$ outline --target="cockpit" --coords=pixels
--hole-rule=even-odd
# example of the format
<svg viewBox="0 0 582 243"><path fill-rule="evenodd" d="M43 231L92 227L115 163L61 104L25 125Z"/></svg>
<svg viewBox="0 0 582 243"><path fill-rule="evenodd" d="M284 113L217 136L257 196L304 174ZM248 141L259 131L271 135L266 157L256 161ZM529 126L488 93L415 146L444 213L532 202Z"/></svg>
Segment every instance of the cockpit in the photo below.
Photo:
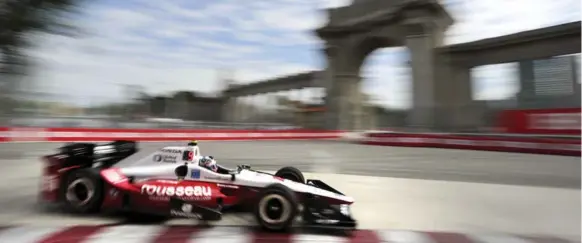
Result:
<svg viewBox="0 0 582 243"><path fill-rule="evenodd" d="M230 174L237 173L237 170L233 170L222 166L217 163L213 156L195 156L193 151L186 151L184 158L184 160L190 163L196 163L198 164L200 168L221 174L226 174L226 175Z"/></svg>
<svg viewBox="0 0 582 243"><path fill-rule="evenodd" d="M198 145L199 145L197 141L190 141L187 145L190 149L184 151L182 160L188 163L196 163L203 169L211 171L216 173L228 175L231 174L236 174L240 172L241 168L233 169L227 168L218 164L218 163L213 156L204 156L200 154L200 150Z"/></svg>

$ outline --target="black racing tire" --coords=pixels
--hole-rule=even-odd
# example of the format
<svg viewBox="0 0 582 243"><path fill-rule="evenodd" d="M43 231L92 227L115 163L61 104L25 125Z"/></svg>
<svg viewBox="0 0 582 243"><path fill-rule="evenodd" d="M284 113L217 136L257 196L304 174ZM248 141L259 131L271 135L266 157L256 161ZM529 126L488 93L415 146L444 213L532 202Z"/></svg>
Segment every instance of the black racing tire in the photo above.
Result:
<svg viewBox="0 0 582 243"><path fill-rule="evenodd" d="M254 212L254 216L261 228L273 232L282 232L289 231L292 227L292 225L298 213L299 202L294 192L285 186L280 184L272 184L261 191L258 197Z"/></svg>
<svg viewBox="0 0 582 243"><path fill-rule="evenodd" d="M103 182L99 174L99 170L91 168L84 169L80 169L69 172L62 184L60 192L60 198L64 205L64 208L67 212L79 214L92 213L97 212L100 208L104 198L103 190L104 190Z"/></svg>
<svg viewBox="0 0 582 243"><path fill-rule="evenodd" d="M289 167L284 167L278 170L275 174L275 176L279 177L304 184L305 184L305 180L304 176L300 170L294 167L288 166Z"/></svg>

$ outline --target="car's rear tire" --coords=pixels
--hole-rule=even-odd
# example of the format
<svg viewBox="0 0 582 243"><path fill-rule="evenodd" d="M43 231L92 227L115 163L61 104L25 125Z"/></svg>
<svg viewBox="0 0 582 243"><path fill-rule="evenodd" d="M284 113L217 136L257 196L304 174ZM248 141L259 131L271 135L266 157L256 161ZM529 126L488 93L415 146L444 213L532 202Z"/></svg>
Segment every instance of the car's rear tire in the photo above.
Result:
<svg viewBox="0 0 582 243"><path fill-rule="evenodd" d="M300 183L305 184L305 180L304 176L300 170L294 167L288 166L290 167L284 167L278 170L275 174L275 176L290 180L296 182Z"/></svg>
<svg viewBox="0 0 582 243"><path fill-rule="evenodd" d="M286 231L290 230L298 212L298 207L299 205L297 197L293 191L281 184L273 184L260 191L254 212L254 215L259 225L264 229L269 231L278 232Z"/></svg>
<svg viewBox="0 0 582 243"><path fill-rule="evenodd" d="M97 169L87 168L72 171L68 173L62 185L60 193L61 200L64 204L65 210L72 213L92 213L98 211L103 200L103 182Z"/></svg>

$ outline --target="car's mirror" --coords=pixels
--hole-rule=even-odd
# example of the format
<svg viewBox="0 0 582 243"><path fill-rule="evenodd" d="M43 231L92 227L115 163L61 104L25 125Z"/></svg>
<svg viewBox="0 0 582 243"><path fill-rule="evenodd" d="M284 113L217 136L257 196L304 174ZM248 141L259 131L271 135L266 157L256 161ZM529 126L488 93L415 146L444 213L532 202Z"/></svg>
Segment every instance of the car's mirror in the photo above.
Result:
<svg viewBox="0 0 582 243"><path fill-rule="evenodd" d="M250 166L248 165L237 165L237 171L239 172L244 169L250 169Z"/></svg>

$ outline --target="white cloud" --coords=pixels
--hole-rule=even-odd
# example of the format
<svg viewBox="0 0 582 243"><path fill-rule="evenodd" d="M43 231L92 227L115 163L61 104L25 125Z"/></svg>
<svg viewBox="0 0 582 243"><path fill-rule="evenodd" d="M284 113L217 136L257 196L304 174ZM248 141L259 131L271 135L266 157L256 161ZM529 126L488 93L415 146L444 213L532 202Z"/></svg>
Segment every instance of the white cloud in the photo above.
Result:
<svg viewBox="0 0 582 243"><path fill-rule="evenodd" d="M580 20L580 16L581 2L577 0L514 0L510 1L500 0L481 0L477 1L464 1L453 9L451 11L457 22L449 31L448 43L457 43L510 34L516 32L539 28Z"/></svg>
<svg viewBox="0 0 582 243"><path fill-rule="evenodd" d="M324 22L324 16L320 15L314 10L313 6L307 5L299 5L291 7L281 8L281 6L274 6L267 8L265 8L255 11L256 16L263 22L264 26L283 31L310 31L316 26L321 26Z"/></svg>
<svg viewBox="0 0 582 243"><path fill-rule="evenodd" d="M472 69L472 73L473 99L480 100L499 100L509 98L515 95L519 88L517 72L518 67L516 63L510 63L506 64L500 64L483 66Z"/></svg>
<svg viewBox="0 0 582 243"><path fill-rule="evenodd" d="M38 42L44 45L34 51L34 56L41 58L41 68L35 77L39 88L77 102L90 101L123 100L122 84L142 84L148 91L160 93L183 89L211 92L221 88L216 76L219 69L228 68L235 70L237 79L244 83L320 68L318 53L320 43L311 30L324 22L321 7L340 7L350 4L350 0L273 0L269 1L247 0L244 5L238 0L216 0L197 5L198 1L165 1L155 2L142 0L139 5L122 7L105 5L85 10L89 17L78 21L86 30L86 34L76 39L44 35ZM580 20L580 2L573 0L449 0L445 2L458 23L449 30L447 39L449 43L463 42L572 21ZM364 89L380 99L383 104L404 108L410 104L410 76L400 49L379 50L368 60L363 72L366 77ZM499 86L499 84L511 84L512 77L503 66L480 68L475 74L480 83L476 94L480 99L501 98L512 95L516 86Z"/></svg>
<svg viewBox="0 0 582 243"><path fill-rule="evenodd" d="M319 3L319 7L324 8L334 8L346 6L350 5L353 1L351 0L320 0Z"/></svg>

